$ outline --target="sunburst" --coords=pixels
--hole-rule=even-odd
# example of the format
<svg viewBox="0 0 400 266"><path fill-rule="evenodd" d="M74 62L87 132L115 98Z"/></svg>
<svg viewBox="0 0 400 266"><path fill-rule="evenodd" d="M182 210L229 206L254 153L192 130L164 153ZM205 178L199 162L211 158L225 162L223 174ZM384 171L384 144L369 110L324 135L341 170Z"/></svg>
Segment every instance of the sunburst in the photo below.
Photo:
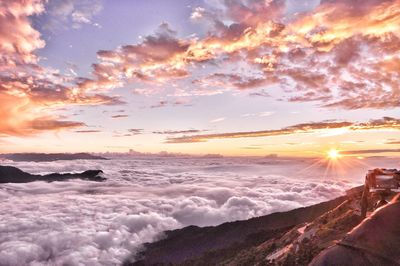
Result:
<svg viewBox="0 0 400 266"><path fill-rule="evenodd" d="M327 154L327 158L331 160L336 160L342 157L342 155L341 155L339 150L335 149L332 149L328 151Z"/></svg>

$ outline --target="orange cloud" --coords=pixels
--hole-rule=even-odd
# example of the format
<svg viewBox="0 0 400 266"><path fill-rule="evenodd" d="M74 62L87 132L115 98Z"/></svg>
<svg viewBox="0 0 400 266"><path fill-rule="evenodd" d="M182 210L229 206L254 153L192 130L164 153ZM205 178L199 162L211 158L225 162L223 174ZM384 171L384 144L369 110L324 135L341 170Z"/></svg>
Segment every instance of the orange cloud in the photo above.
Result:
<svg viewBox="0 0 400 266"><path fill-rule="evenodd" d="M239 132L193 135L179 137L167 138L166 143L191 143L204 142L213 139L240 138L265 137L297 134L302 133L313 133L322 130L345 128L351 131L377 130L386 129L391 129L400 130L400 119L385 117L381 119L371 120L365 123L355 123L343 121L341 122L315 122L298 124L280 129L270 130Z"/></svg>
<svg viewBox="0 0 400 266"><path fill-rule="evenodd" d="M66 129L85 125L79 122L59 121L57 116L47 115L43 118L43 113L47 113L65 106L78 105L118 104L122 102L117 98L99 94L85 94L58 83L57 80L45 79L41 79L31 74L25 73L25 76L15 77L11 73L8 77L0 75L0 114L2 118L0 122L0 135L25 135L38 133L40 131Z"/></svg>
<svg viewBox="0 0 400 266"><path fill-rule="evenodd" d="M53 130L59 130L80 127L85 125L84 123L71 121L61 121L56 118L58 117L47 116L43 116L42 112L38 111L35 106L28 97L22 97L6 94L8 93L0 93L0 117L2 118L0 121L0 136L15 135L13 136L30 135L44 131Z"/></svg>
<svg viewBox="0 0 400 266"><path fill-rule="evenodd" d="M227 133L207 134L186 136L173 138L167 138L166 143L187 143L204 142L211 139L239 138L260 137L277 136L294 134L301 133L310 133L314 132L318 130L326 129L341 128L348 127L352 125L350 122L320 122L316 123L305 123L274 130L251 131L245 132L233 132Z"/></svg>
<svg viewBox="0 0 400 266"><path fill-rule="evenodd" d="M367 154L387 153L399 153L400 151L400 149L370 149L368 150L355 150L345 151L341 151L342 154L350 155Z"/></svg>
<svg viewBox="0 0 400 266"><path fill-rule="evenodd" d="M100 94L96 91L93 92L71 85L75 82L79 84L79 79L75 81L67 76L62 76L57 72L40 66L36 50L45 47L45 42L38 31L33 28L29 17L44 12L44 1L38 0L7 0L0 3L0 113L1 117L0 126L0 135L29 135L44 131L74 128L84 126L84 123L72 121L62 121L59 116L51 115L52 111L66 106L79 105L122 104L121 100L117 97Z"/></svg>
<svg viewBox="0 0 400 266"><path fill-rule="evenodd" d="M385 144L394 145L400 144L400 140L387 140L385 143Z"/></svg>

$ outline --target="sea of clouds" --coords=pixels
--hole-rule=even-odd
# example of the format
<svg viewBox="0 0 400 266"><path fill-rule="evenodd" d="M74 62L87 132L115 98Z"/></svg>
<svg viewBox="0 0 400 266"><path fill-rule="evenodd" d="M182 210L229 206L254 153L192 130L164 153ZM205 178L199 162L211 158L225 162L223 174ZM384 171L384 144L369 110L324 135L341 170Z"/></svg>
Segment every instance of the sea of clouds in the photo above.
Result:
<svg viewBox="0 0 400 266"><path fill-rule="evenodd" d="M346 189L361 184L366 170L382 163L375 161L357 163L343 174L331 173L324 164L310 167L314 162L308 159L240 158L122 158L103 161L88 160L43 162L2 162L2 165L12 165L31 173L70 172L78 172L90 169L103 169L107 182L94 182L79 180L52 183L36 182L21 184L0 184L0 265L118 265L131 254L140 250L142 243L153 241L162 236L161 232L190 225L207 226L292 209L322 202L344 194Z"/></svg>

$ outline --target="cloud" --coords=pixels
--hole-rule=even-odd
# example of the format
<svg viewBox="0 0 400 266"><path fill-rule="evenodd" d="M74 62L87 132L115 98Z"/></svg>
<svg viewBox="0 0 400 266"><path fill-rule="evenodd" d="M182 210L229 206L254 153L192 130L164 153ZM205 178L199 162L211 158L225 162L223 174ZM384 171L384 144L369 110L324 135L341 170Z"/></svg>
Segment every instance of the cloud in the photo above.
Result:
<svg viewBox="0 0 400 266"><path fill-rule="evenodd" d="M144 133L144 130L142 129L131 128L133 129L128 129L127 132L124 132L114 131L114 133L113 137L129 137L139 135ZM125 148L127 148L126 146Z"/></svg>
<svg viewBox="0 0 400 266"><path fill-rule="evenodd" d="M100 130L77 130L73 132L77 133L99 133L103 131Z"/></svg>
<svg viewBox="0 0 400 266"><path fill-rule="evenodd" d="M396 144L400 144L400 140L390 139L386 141L385 144L396 145Z"/></svg>
<svg viewBox="0 0 400 266"><path fill-rule="evenodd" d="M252 150L258 150L262 149L262 147L250 146L245 146L247 147L242 147L239 149Z"/></svg>
<svg viewBox="0 0 400 266"><path fill-rule="evenodd" d="M353 150L341 151L342 154L352 155L357 154L369 154L386 153L399 153L400 151L400 149L370 149L368 150Z"/></svg>
<svg viewBox="0 0 400 266"><path fill-rule="evenodd" d="M72 128L85 126L85 124L80 122L66 121L59 121L43 119L38 119L31 121L30 129L31 127L32 129L33 130L56 130L68 128Z"/></svg>
<svg viewBox="0 0 400 266"><path fill-rule="evenodd" d="M68 129L85 126L85 124L81 122L68 121L64 121L55 116L44 116L40 114L33 115L31 112L36 108L29 100L29 98L15 96L4 93L0 93L0 116L3 118L0 122L0 134L2 135L17 136L37 134L43 131Z"/></svg>
<svg viewBox="0 0 400 266"><path fill-rule="evenodd" d="M317 123L309 123L299 124L280 129L274 130L251 131L245 132L235 132L225 133L209 134L186 136L174 138L168 138L166 143L180 143L203 142L212 139L238 138L259 137L275 136L295 134L300 133L310 133L314 132L318 130L327 129L348 127L352 124L348 122L321 122Z"/></svg>
<svg viewBox="0 0 400 266"><path fill-rule="evenodd" d="M384 117L380 119L373 119L367 122L363 123L356 123L352 125L351 129L354 130L359 130L382 129L392 129L399 130L400 128L400 119L395 118L391 117Z"/></svg>
<svg viewBox="0 0 400 266"><path fill-rule="evenodd" d="M190 17L192 20L196 20L201 19L204 15L205 9L201 7L196 7L192 13Z"/></svg>
<svg viewBox="0 0 400 266"><path fill-rule="evenodd" d="M154 131L151 133L156 134L167 135L184 134L199 133L205 130L187 129L189 130L170 130L158 131Z"/></svg>
<svg viewBox="0 0 400 266"><path fill-rule="evenodd" d="M337 129L341 128L350 131L379 130L385 129L396 130L400 130L400 119L389 117L384 117L381 119L377 119L362 123L355 123L343 121L335 122L337 121L314 122L298 124L279 129L271 130L252 131L244 132L235 132L223 133L209 134L191 135L179 137L166 138L166 143L191 143L204 142L213 139L239 138L260 137L264 137L288 135L303 133L314 133L322 130Z"/></svg>
<svg viewBox="0 0 400 266"><path fill-rule="evenodd" d="M119 115L115 115L111 116L111 118L116 119L121 118L125 118L129 117L129 115L121 114L117 114Z"/></svg>
<svg viewBox="0 0 400 266"><path fill-rule="evenodd" d="M143 129L138 129L134 128L132 129L128 129L128 131L131 136L135 135L139 135L143 133Z"/></svg>
<svg viewBox="0 0 400 266"><path fill-rule="evenodd" d="M186 51L189 45L188 41L181 40L176 37L176 32L170 29L169 24L163 23L159 27L155 34L145 37L142 43L134 45L127 45L119 47L117 50L111 51L102 50L97 52L98 58L102 61L94 66L94 75L98 77L108 77L123 76L123 82L128 82L131 80L138 80L144 82L150 82L153 80L160 80L174 78L182 78L187 76L188 72L180 66L181 55Z"/></svg>
<svg viewBox="0 0 400 266"><path fill-rule="evenodd" d="M92 85L100 87L105 81L110 87L136 82L164 84L169 81L190 80L194 86L200 88L188 90L187 95L202 95L195 93L203 87L208 87L207 95L212 95L211 90L220 91L222 88L236 90L263 88L263 92L251 92L251 96L268 96L267 90L273 86L281 88L285 94L284 100L298 102L314 101L323 107L351 109L372 108L397 108L400 96L397 84L400 82L400 77L396 67L400 61L400 56L396 48L400 43L400 13L400 2L396 0L380 1L368 1L362 4L354 4L354 1L323 1L318 5L301 13L289 14L284 1L278 0L269 1L215 0L212 4L194 8L191 17L198 23L204 23L208 31L204 36L181 38L164 22L155 33L145 37L141 43L121 46L113 50L98 51L99 63L94 65L93 73L98 79L92 81ZM204 66L210 66L210 70L203 74L195 69ZM240 62L241 68L233 67ZM227 69L223 74L218 69Z"/></svg>
<svg viewBox="0 0 400 266"><path fill-rule="evenodd" d="M157 104L149 106L151 107L149 108L158 108L170 106L191 106L190 101L186 100L176 100L172 101L168 100L160 100Z"/></svg>
<svg viewBox="0 0 400 266"><path fill-rule="evenodd" d="M140 129L134 128L133 129L129 129L127 130L131 133L139 133L143 132L143 129Z"/></svg>
<svg viewBox="0 0 400 266"><path fill-rule="evenodd" d="M216 123L221 122L227 119L225 118L227 117L219 117L221 118L216 118L211 120L210 123Z"/></svg>
<svg viewBox="0 0 400 266"><path fill-rule="evenodd" d="M243 90L255 88L267 85L271 85L277 81L275 77L267 78L263 76L259 77L244 76L237 74L214 73L202 79L197 79L192 81L192 84L208 87L208 86L217 87L231 87L236 89Z"/></svg>
<svg viewBox="0 0 400 266"><path fill-rule="evenodd" d="M400 97L399 82L400 55L398 49L400 42L400 2L396 0L378 1L369 0L359 4L349 1L323 1L314 8L298 14L287 14L285 1L268 1L216 0L211 4L193 10L192 18L206 26L207 34L183 38L166 23L162 23L154 33L143 38L140 43L123 45L112 50L97 51L98 62L93 64L92 77L72 77L41 66L37 51L46 45L41 33L31 25L43 25L39 21L55 25L60 28L71 22L74 27L93 22L93 18L100 12L102 4L99 0L67 1L14 0L0 4L0 100L2 119L0 126L0 134L5 135L35 134L46 129L28 128L38 121L53 121L54 126L48 130L78 126L79 122L62 121L55 114L45 118L40 115L44 112L50 113L61 108L77 105L123 104L120 96L110 96L110 90L134 83L164 84L189 80L193 86L179 94L187 96L213 95L232 90L249 90L250 96L269 96L268 91L272 86L281 88L284 93L281 99L289 101L302 102L313 101L323 107L352 109L369 108L397 108ZM155 107L188 104L180 100L161 100ZM207 71L198 70L208 66Z"/></svg>
<svg viewBox="0 0 400 266"><path fill-rule="evenodd" d="M39 24L44 31L48 31L53 33L58 32L62 30L66 30L70 28L79 29L82 25L89 24L95 26L99 25L93 21L94 16L100 13L103 7L101 0L53 0L47 2L45 6L46 12L41 18L41 23Z"/></svg>
<svg viewBox="0 0 400 266"><path fill-rule="evenodd" d="M334 177L322 179L325 169L317 169L296 179L278 173L297 173L313 162L308 160L285 160L266 158L211 158L191 159L190 166L184 159L166 158L160 161L159 157L139 160L114 159L103 161L60 161L48 163L22 162L9 163L31 173L66 172L81 171L92 169L103 169L108 180L102 184L78 180L51 183L37 182L26 184L0 184L0 192L2 220L0 218L0 261L6 265L50 264L55 265L119 265L133 252L140 251L142 243L152 241L160 237L162 231L175 229L190 225L207 226L240 219L246 219L279 211L284 211L317 203L343 195L345 189L361 182L365 171L363 166L353 167L362 174L351 174L346 182ZM264 163L270 165L266 171Z"/></svg>
<svg viewBox="0 0 400 266"><path fill-rule="evenodd" d="M35 75L29 74L20 69L14 69L19 72L20 77L14 77L14 73L7 76L0 74L0 112L2 119L0 122L0 134L11 135L27 135L36 134L41 131L65 129L75 127L82 126L83 123L78 122L58 121L60 116L51 115L52 111L68 106L79 105L120 104L123 103L116 97L97 94L87 94L65 86L59 83L58 77L39 78L39 75L44 75L47 71L41 71ZM50 114L43 118L44 112Z"/></svg>
<svg viewBox="0 0 400 266"><path fill-rule="evenodd" d="M262 91L255 92L251 92L249 95L249 96L256 97L271 97L271 95L267 92L264 90L260 90Z"/></svg>
<svg viewBox="0 0 400 266"><path fill-rule="evenodd" d="M1 2L0 7L0 111L2 119L0 123L0 135L14 135L18 136L35 134L45 131L66 129L84 126L84 123L75 121L66 121L58 115L51 115L54 111L61 110L65 107L76 105L122 104L123 102L116 96L105 95L94 91L90 92L77 87L74 78L62 75L56 70L40 66L39 58L36 53L38 49L43 48L46 44L41 35L32 25L32 16L36 18L45 12L46 1L34 0L22 1L16 0ZM44 117L43 113L49 114Z"/></svg>
<svg viewBox="0 0 400 266"><path fill-rule="evenodd" d="M247 113L240 116L243 117L256 117L256 116L260 117L264 117L271 116L273 113L274 115L274 112L268 111L267 112L251 113Z"/></svg>
<svg viewBox="0 0 400 266"><path fill-rule="evenodd" d="M167 106L168 102L169 101L161 100L163 101L160 101L156 104L149 107L151 108L158 108Z"/></svg>
<svg viewBox="0 0 400 266"><path fill-rule="evenodd" d="M38 0L29 0L27 1L3 1L0 5L0 39L1 43L0 48L0 70L3 71L12 69L16 67L20 64L37 63L38 57L32 53L37 49L43 48L45 46L45 42L40 37L40 33L32 27L28 16L40 14L44 11L44 7L42 1Z"/></svg>

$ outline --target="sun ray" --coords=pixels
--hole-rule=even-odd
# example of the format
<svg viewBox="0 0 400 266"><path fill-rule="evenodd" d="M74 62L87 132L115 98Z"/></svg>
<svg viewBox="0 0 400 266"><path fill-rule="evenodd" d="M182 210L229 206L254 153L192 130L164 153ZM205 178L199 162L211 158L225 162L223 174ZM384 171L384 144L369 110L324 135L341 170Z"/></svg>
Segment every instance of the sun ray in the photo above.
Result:
<svg viewBox="0 0 400 266"><path fill-rule="evenodd" d="M339 150L335 149L332 149L328 151L327 154L328 159L332 160L336 160L341 157L343 156L341 155Z"/></svg>

